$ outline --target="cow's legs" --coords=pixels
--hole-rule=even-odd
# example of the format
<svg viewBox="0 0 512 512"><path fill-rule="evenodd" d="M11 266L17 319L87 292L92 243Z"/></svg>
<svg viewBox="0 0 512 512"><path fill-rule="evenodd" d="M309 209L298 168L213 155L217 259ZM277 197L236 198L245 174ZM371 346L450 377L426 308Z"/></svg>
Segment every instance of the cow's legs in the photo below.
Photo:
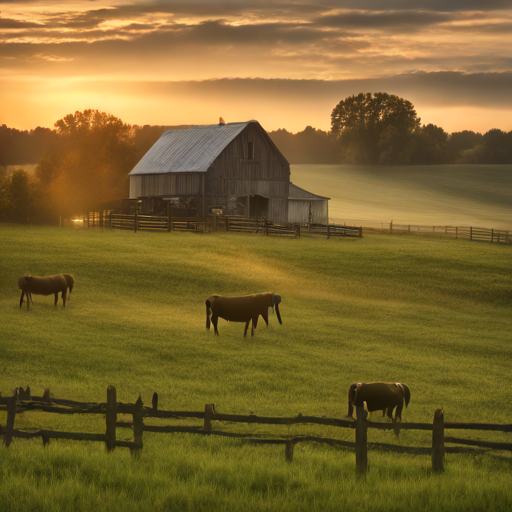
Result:
<svg viewBox="0 0 512 512"><path fill-rule="evenodd" d="M54 294L55 296L54 306L56 306L58 301L58 292Z"/></svg>
<svg viewBox="0 0 512 512"><path fill-rule="evenodd" d="M250 321L251 320L247 321L245 326L244 333L244 337L248 336L247 335L247 332Z"/></svg>
<svg viewBox="0 0 512 512"><path fill-rule="evenodd" d="M33 305L32 293L31 292L27 292L27 294L30 299L30 301L32 304Z"/></svg>
<svg viewBox="0 0 512 512"><path fill-rule="evenodd" d="M20 302L20 309L22 306L23 300L25 292L22 289L21 293ZM28 300L28 293L27 295L27 302Z"/></svg>
<svg viewBox="0 0 512 512"><path fill-rule="evenodd" d="M268 325L268 310L264 310L266 311L263 313L262 312L262 316L265 322L267 327L268 327L269 323Z"/></svg>
<svg viewBox="0 0 512 512"><path fill-rule="evenodd" d="M214 314L212 314L211 321L214 327L214 331L216 335L219 335L218 328L217 329L218 320L218 316L217 316Z"/></svg>
<svg viewBox="0 0 512 512"><path fill-rule="evenodd" d="M251 337L255 336L254 335L255 324L254 319L252 319L251 332Z"/></svg>

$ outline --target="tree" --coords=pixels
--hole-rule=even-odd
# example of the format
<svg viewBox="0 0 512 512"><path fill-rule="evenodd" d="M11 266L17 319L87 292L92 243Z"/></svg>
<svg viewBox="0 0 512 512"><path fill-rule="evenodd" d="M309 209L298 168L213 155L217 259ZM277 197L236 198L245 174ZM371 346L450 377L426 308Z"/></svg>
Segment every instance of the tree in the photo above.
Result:
<svg viewBox="0 0 512 512"><path fill-rule="evenodd" d="M420 121L411 102L397 96L384 93L361 93L355 96L351 96L339 102L333 110L331 117L332 133L338 136L341 144L343 160L347 162L367 164L388 163L408 163L408 146L411 140L413 131L420 126Z"/></svg>
<svg viewBox="0 0 512 512"><path fill-rule="evenodd" d="M288 161L293 164L324 164L337 163L339 159L339 150L336 137L329 132L327 132L308 126L302 131L295 134L291 133L284 129L279 129L268 134Z"/></svg>
<svg viewBox="0 0 512 512"><path fill-rule="evenodd" d="M128 173L137 162L138 156L133 141L131 126L124 123L115 116L96 110L86 110L67 115L55 123L60 140L58 147L46 153L41 159L36 169L36 175L42 196L47 205L52 205L50 216L54 219L60 215L72 215L82 213L105 206L107 202L128 196Z"/></svg>
<svg viewBox="0 0 512 512"><path fill-rule="evenodd" d="M448 135L442 128L432 124L428 124L416 129L413 134L413 140L410 151L410 164L439 164L449 162L449 157L447 145Z"/></svg>
<svg viewBox="0 0 512 512"><path fill-rule="evenodd" d="M30 219L32 208L32 193L29 175L24 169L17 169L8 175L3 168L0 177L0 219L4 221L20 223L27 223Z"/></svg>

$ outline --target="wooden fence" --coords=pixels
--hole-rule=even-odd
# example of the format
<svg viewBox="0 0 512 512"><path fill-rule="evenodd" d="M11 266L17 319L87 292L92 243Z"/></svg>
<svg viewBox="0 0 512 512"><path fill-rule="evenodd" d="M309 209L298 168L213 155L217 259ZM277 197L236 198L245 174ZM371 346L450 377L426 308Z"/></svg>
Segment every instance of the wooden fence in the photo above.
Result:
<svg viewBox="0 0 512 512"><path fill-rule="evenodd" d="M394 224L391 220L389 227L389 232L405 232L415 234L425 234L449 237L457 239L463 239L473 241L478 241L494 243L512 243L512 238L509 231L490 228L450 226L434 226L404 225Z"/></svg>
<svg viewBox="0 0 512 512"><path fill-rule="evenodd" d="M314 442L354 449L356 457L356 473L366 473L368 466L368 448L401 453L431 455L433 471L443 471L445 453L481 453L493 450L503 450L512 451L512 443L500 443L458 438L445 436L445 430L470 430L512 432L512 425L460 423L446 423L441 409L435 412L433 423L380 423L368 421L366 411L361 407L357 408L357 420L340 419L299 415L295 417L261 417L254 415L221 414L216 413L214 404L206 404L203 412L158 410L158 395L154 393L151 407L145 406L140 398L133 404L117 403L115 387L108 386L106 403L88 403L51 398L48 388L42 397L30 397L30 390L17 389L13 397L5 398L0 397L0 411L7 411L6 427L0 424L0 435L4 436L4 443L7 448L15 437L27 439L41 437L45 446L52 439L86 440L104 442L107 450L111 451L118 447L127 447L137 454L143 449L143 432L164 433L189 433L203 435L214 435L242 439L254 444L285 444L285 459L291 462L293 458L294 446L301 442ZM105 416L105 433L79 433L55 431L44 429L30 432L14 429L16 413L36 410L61 414L100 414ZM254 434L229 432L214 430L212 425L213 421L274 425L313 424L355 429L355 442L311 436L290 436L283 438L262 437ZM383 430L393 429L398 437L400 430L415 430L432 431L432 445L427 447L400 446L384 443L369 443L367 431L372 428ZM154 418L180 420L187 418L203 419L202 426L146 425L145 418ZM132 441L117 440L117 428L132 429ZM119 414L131 415L133 421L118 421ZM451 447L445 444L465 445ZM467 448L468 444L479 448Z"/></svg>
<svg viewBox="0 0 512 512"><path fill-rule="evenodd" d="M432 235L472 241L477 241L493 243L512 244L512 234L510 230L465 226L459 226L443 225L445 226L433 225L397 224L392 221L388 222L367 221L361 220L359 222L363 225L365 230L378 231L395 234L403 233L425 235ZM339 222L335 225L340 225L341 219L330 219Z"/></svg>
<svg viewBox="0 0 512 512"><path fill-rule="evenodd" d="M336 237L362 237L362 227L349 226L337 224L323 224L313 223L308 225L308 232L315 234L323 234L327 235L327 238Z"/></svg>

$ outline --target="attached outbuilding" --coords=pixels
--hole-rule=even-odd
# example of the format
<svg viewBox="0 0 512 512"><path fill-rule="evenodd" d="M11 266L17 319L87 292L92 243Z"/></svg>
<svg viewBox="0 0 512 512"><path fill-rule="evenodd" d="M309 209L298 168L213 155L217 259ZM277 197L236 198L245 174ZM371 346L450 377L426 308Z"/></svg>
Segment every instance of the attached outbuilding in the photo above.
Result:
<svg viewBox="0 0 512 512"><path fill-rule="evenodd" d="M290 182L289 189L288 222L295 222L303 224L319 223L320 224L328 224L329 217L328 210L328 202L330 198L313 194L297 186Z"/></svg>
<svg viewBox="0 0 512 512"><path fill-rule="evenodd" d="M204 216L212 213L250 217L265 217L277 223L289 221L290 175L290 165L266 132L256 120L248 122L198 126L189 129L165 131L129 174L130 184L130 199L140 199L142 213L164 213L169 205L196 211L199 216Z"/></svg>

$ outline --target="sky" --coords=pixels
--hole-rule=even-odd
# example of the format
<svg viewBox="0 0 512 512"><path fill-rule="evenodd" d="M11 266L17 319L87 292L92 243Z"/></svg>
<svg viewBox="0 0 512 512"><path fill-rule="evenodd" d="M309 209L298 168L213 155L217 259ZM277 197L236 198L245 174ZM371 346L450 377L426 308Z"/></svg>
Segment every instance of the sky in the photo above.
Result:
<svg viewBox="0 0 512 512"><path fill-rule="evenodd" d="M129 124L146 125L216 124L221 116L229 123L257 119L267 131L283 128L295 133L309 126L329 131L331 112L338 102L360 92L388 92L412 101L423 124L433 123L451 132L467 129L483 133L492 128L512 131L512 3L507 0L228 0L90 0L84 1L0 0L0 124L19 129L50 127L67 114L90 108L111 113Z"/></svg>

